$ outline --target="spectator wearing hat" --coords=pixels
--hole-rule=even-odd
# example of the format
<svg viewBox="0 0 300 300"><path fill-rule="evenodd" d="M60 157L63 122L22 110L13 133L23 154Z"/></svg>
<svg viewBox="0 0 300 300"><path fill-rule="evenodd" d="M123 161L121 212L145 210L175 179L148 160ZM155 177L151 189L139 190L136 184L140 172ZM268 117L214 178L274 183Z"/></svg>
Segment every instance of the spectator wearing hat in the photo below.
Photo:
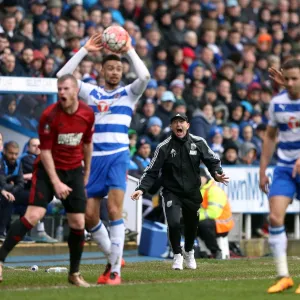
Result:
<svg viewBox="0 0 300 300"><path fill-rule="evenodd" d="M249 142L244 142L239 148L239 157L241 164L246 165L259 165L259 163L257 160L257 151L256 147L253 143Z"/></svg>
<svg viewBox="0 0 300 300"><path fill-rule="evenodd" d="M187 71L188 76L191 81L198 80L202 81L204 76L204 65L199 61L194 61L189 67Z"/></svg>
<svg viewBox="0 0 300 300"><path fill-rule="evenodd" d="M47 4L48 12L48 16L51 23L55 24L60 18L62 14L62 10L63 6L62 4L62 0L48 0Z"/></svg>
<svg viewBox="0 0 300 300"><path fill-rule="evenodd" d="M168 42L172 45L182 46L184 43L184 35L186 32L186 26L185 15L181 13L178 12L173 15L171 29L169 35Z"/></svg>
<svg viewBox="0 0 300 300"><path fill-rule="evenodd" d="M248 95L247 89L247 85L243 83L237 83L235 86L235 90L236 92L234 98L238 101L243 101L247 100L247 93Z"/></svg>
<svg viewBox="0 0 300 300"><path fill-rule="evenodd" d="M256 129L259 124L263 123L262 112L257 110L253 110L251 116L251 120L250 118L249 124L253 127L251 128Z"/></svg>
<svg viewBox="0 0 300 300"><path fill-rule="evenodd" d="M34 16L42 16L44 13L47 7L46 6L46 0L30 0L29 2L31 14Z"/></svg>
<svg viewBox="0 0 300 300"><path fill-rule="evenodd" d="M257 38L257 49L259 53L269 54L271 50L272 44L272 36L270 34L266 33L261 33Z"/></svg>
<svg viewBox="0 0 300 300"><path fill-rule="evenodd" d="M155 99L156 97L156 92L158 85L156 80L155 79L151 79L148 83L148 84L145 91L143 95L143 98L150 99Z"/></svg>
<svg viewBox="0 0 300 300"><path fill-rule="evenodd" d="M207 103L205 103L202 107L201 111L199 108L194 111L193 116L190 123L190 133L201 137L205 139L209 139L209 135L211 127L216 125L215 118L213 112L213 108L211 104Z"/></svg>
<svg viewBox="0 0 300 300"><path fill-rule="evenodd" d="M163 124L160 118L156 116L153 116L148 120L146 130L146 134L140 137L143 138L147 138L151 143L151 154L153 155L155 150L157 146L160 142L162 138L162 128Z"/></svg>
<svg viewBox="0 0 300 300"><path fill-rule="evenodd" d="M216 125L221 126L225 125L227 122L229 117L229 113L228 106L225 105L221 103L215 106L214 107L214 113L216 120Z"/></svg>
<svg viewBox="0 0 300 300"><path fill-rule="evenodd" d="M248 100L252 105L255 109L259 109L260 105L260 96L262 88L260 84L256 82L253 82L253 83L249 85L248 90Z"/></svg>
<svg viewBox="0 0 300 300"><path fill-rule="evenodd" d="M175 79L170 83L169 88L172 92L177 100L182 100L183 98L183 91L185 86L183 81L179 79Z"/></svg>
<svg viewBox="0 0 300 300"><path fill-rule="evenodd" d="M48 16L46 15L39 15L41 16L36 16L34 19L34 42L36 47L41 47L39 46L46 42L49 43L51 42L51 37L48 20L49 20Z"/></svg>
<svg viewBox="0 0 300 300"><path fill-rule="evenodd" d="M151 150L151 146L152 142L151 141L147 136L144 136L138 139L136 146L137 151L136 153L132 158L130 164L129 171L129 175L139 178L141 177L145 169L149 164L151 160L150 158Z"/></svg>
<svg viewBox="0 0 300 300"><path fill-rule="evenodd" d="M243 142L240 137L240 129L239 125L238 125L235 123L231 123L230 126L231 141L235 143L238 147L239 149L240 147L241 146Z"/></svg>
<svg viewBox="0 0 300 300"><path fill-rule="evenodd" d="M33 53L32 69L34 73L34 77L40 77L44 76L42 75L43 69L43 65L45 61L45 57L42 53L42 52L38 50L34 50Z"/></svg>
<svg viewBox="0 0 300 300"><path fill-rule="evenodd" d="M232 141L228 141L224 146L224 148L222 160L221 160L223 165L234 165L239 164L238 155L238 146Z"/></svg>
<svg viewBox="0 0 300 300"><path fill-rule="evenodd" d="M247 101L242 101L240 102L243 107L244 111L243 117L243 121L248 123L249 122L253 112L253 106Z"/></svg>
<svg viewBox="0 0 300 300"><path fill-rule="evenodd" d="M181 67L185 72L187 72L190 65L192 64L196 57L195 51L189 47L184 47L183 50L183 58L182 62Z"/></svg>
<svg viewBox="0 0 300 300"><path fill-rule="evenodd" d="M209 135L210 146L213 151L221 158L223 154L224 149L223 146L223 131L221 127L216 126L211 128Z"/></svg>
<svg viewBox="0 0 300 300"><path fill-rule="evenodd" d="M161 102L158 106L156 111L156 115L162 122L162 129L164 130L169 128L169 121L173 114L173 108L176 101L174 94L170 91L167 91L163 93L161 98L160 101Z"/></svg>

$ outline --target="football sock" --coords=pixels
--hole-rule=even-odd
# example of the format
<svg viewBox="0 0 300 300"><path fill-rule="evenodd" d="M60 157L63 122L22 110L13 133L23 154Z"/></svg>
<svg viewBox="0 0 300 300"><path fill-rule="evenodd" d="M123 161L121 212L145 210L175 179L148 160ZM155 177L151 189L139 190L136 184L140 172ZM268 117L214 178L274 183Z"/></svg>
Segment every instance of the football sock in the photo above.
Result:
<svg viewBox="0 0 300 300"><path fill-rule="evenodd" d="M40 232L44 232L45 231L44 222L40 221L39 221L37 225L37 231Z"/></svg>
<svg viewBox="0 0 300 300"><path fill-rule="evenodd" d="M7 256L11 251L23 238L26 234L26 233L30 231L33 227L28 221L25 217L23 217L17 220L12 224L7 236L1 248L0 249L0 262L4 262Z"/></svg>
<svg viewBox="0 0 300 300"><path fill-rule="evenodd" d="M103 221L99 220L99 223L94 227L90 230L90 232L94 241L96 242L100 249L107 257L109 256L111 249L111 242L109 237L108 232L105 226L102 222Z"/></svg>
<svg viewBox="0 0 300 300"><path fill-rule="evenodd" d="M276 226L273 226L269 227L269 244L273 254L275 262L278 277L287 277L289 276L287 260L287 238L285 230L285 226L281 226L275 227Z"/></svg>
<svg viewBox="0 0 300 300"><path fill-rule="evenodd" d="M82 254L84 245L84 229L79 229L81 230L70 228L70 233L68 239L68 243L70 255L70 269L69 273L72 274L78 272L79 272L79 267Z"/></svg>
<svg viewBox="0 0 300 300"><path fill-rule="evenodd" d="M116 272L120 275L121 266L121 262L123 254L123 250L125 237L125 228L123 219L118 219L120 220L111 221L110 224L111 246L111 252L109 256L109 261L112 267L111 272Z"/></svg>

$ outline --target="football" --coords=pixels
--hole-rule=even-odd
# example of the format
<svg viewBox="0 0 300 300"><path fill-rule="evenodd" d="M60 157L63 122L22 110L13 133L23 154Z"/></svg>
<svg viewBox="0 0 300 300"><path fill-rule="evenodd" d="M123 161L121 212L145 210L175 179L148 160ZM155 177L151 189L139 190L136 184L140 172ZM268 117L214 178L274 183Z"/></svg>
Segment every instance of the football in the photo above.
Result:
<svg viewBox="0 0 300 300"><path fill-rule="evenodd" d="M105 29L102 36L102 42L104 47L112 51L118 52L119 51L124 47L127 42L128 38L128 34L126 30L120 26L114 25Z"/></svg>

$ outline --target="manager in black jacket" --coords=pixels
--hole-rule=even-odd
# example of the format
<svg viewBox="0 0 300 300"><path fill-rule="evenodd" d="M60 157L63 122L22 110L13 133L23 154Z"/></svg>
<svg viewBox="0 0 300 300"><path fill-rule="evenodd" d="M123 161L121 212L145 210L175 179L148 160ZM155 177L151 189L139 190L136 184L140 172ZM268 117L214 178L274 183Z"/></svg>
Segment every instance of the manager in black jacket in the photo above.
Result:
<svg viewBox="0 0 300 300"><path fill-rule="evenodd" d="M207 143L203 138L189 134L188 131L190 125L186 116L181 114L176 114L171 120L171 128L172 132L171 136L158 145L153 158L143 174L135 191L131 196L133 200L137 200L152 187L160 172L162 179L162 190L161 194L163 201L165 215L168 223L169 237L174 254L173 269L183 270L183 259L187 268L196 269L193 246L197 231L198 217L198 212L202 199L200 191L200 161L204 163L215 180L226 184L230 180L223 172L218 156L210 149ZM180 245L181 238L180 225L181 209L184 222L185 246L183 251Z"/></svg>

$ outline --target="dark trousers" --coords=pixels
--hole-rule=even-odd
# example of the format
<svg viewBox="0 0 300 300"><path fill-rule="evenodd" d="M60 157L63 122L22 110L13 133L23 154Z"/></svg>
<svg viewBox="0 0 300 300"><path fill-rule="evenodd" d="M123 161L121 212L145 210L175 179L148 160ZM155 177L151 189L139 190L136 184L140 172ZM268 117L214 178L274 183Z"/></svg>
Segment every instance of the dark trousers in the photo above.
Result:
<svg viewBox="0 0 300 300"><path fill-rule="evenodd" d="M5 235L10 222L13 211L13 202L8 201L6 198L1 195L0 200L0 235Z"/></svg>
<svg viewBox="0 0 300 300"><path fill-rule="evenodd" d="M228 235L228 232L220 234L217 234L216 229L216 224L215 220L211 219L206 219L201 221L200 221L198 225L198 235L205 243L207 247L211 252L213 254L214 254L218 251L220 251L220 249L217 243L217 237L224 237Z"/></svg>
<svg viewBox="0 0 300 300"><path fill-rule="evenodd" d="M0 200L0 235L5 235L5 233L9 227L11 221L11 217L14 211L22 217L25 213L26 209L28 205L30 191L28 190L22 190L20 191L13 196L15 196L15 200L14 202L10 202L5 198L1 195Z"/></svg>
<svg viewBox="0 0 300 300"><path fill-rule="evenodd" d="M198 211L201 203L195 203L189 199L180 198L164 188L161 192L162 199L165 216L167 220L168 228L169 238L172 248L174 254L182 253L181 244L180 246L181 238L181 212L182 214L183 223L184 227L185 249L187 252L192 250L197 233L198 219Z"/></svg>

